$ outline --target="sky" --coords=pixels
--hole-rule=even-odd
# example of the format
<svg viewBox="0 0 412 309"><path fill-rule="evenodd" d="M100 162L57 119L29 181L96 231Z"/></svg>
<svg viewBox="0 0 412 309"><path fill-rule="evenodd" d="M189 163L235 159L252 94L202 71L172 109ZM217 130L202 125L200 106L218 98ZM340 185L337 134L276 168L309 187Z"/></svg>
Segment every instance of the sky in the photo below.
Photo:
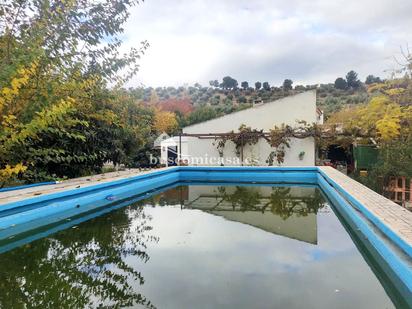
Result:
<svg viewBox="0 0 412 309"><path fill-rule="evenodd" d="M257 81L267 81L274 86L281 85L284 79L289 78L296 84L312 84L332 82L338 77L343 76L350 70L355 70L363 81L369 73L386 79L396 66L395 57L401 60L401 47L412 46L412 0L406 0L268 0L147 0L131 9L131 15L125 27L123 38L124 44L122 48L139 47L141 41L148 40L150 47L140 61L140 70L127 86L169 86L192 85L197 82L206 86L210 80L221 79L228 74L239 81L247 81L252 84Z"/></svg>

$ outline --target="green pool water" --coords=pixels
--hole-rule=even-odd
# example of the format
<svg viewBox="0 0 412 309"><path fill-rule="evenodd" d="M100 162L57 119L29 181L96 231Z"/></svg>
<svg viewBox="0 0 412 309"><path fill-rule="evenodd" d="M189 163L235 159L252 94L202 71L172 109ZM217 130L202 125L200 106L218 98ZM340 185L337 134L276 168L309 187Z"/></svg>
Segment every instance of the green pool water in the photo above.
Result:
<svg viewBox="0 0 412 309"><path fill-rule="evenodd" d="M96 307L179 308L387 308L403 307L405 303L392 290L368 256L348 232L318 188L297 186L287 187L270 186L200 185L181 185L58 232L49 234L43 229L44 237L22 245L0 254L0 308L92 308ZM15 237L0 244L4 248L19 238Z"/></svg>

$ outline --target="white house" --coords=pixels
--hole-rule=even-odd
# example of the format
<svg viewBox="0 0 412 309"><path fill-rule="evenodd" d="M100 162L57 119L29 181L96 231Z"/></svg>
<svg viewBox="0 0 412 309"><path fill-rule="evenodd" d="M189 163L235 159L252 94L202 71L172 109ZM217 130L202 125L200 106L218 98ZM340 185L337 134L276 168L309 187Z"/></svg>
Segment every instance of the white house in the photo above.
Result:
<svg viewBox="0 0 412 309"><path fill-rule="evenodd" d="M323 123L323 113L316 108L316 91L313 90L280 99L272 102L256 105L250 108L229 114L210 120L183 128L183 136L175 136L161 142L161 159L163 164L172 165L172 162L180 159L190 165L223 165L249 165L268 165L267 160L271 152L275 151L263 137L255 145L246 145L243 149L243 162L241 162L233 142L227 141L223 149L218 150L217 145L216 134L228 133L232 131L236 132L242 124L267 133L276 125L285 124L295 126L297 122L303 120L309 123ZM286 152L282 166L313 166L315 162L315 143L312 137L301 139L293 138L290 143L290 148L286 148ZM184 136L184 134L199 134L202 136ZM276 159L274 165L277 165Z"/></svg>

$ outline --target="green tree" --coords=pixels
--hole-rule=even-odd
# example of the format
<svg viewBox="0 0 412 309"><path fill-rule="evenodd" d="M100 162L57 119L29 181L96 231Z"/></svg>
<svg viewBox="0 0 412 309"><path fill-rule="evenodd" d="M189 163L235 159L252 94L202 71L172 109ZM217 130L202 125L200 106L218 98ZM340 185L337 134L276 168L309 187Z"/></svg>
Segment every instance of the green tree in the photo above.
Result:
<svg viewBox="0 0 412 309"><path fill-rule="evenodd" d="M344 79L340 77L335 80L334 87L337 89L343 90L347 89L348 85L345 79Z"/></svg>
<svg viewBox="0 0 412 309"><path fill-rule="evenodd" d="M241 103L247 103L247 100L245 96L241 96L238 98L238 102Z"/></svg>
<svg viewBox="0 0 412 309"><path fill-rule="evenodd" d="M221 86L224 89L235 89L238 85L238 84L237 80L229 76L225 76L222 81Z"/></svg>
<svg viewBox="0 0 412 309"><path fill-rule="evenodd" d="M241 84L241 86L245 91L249 86L249 85L247 81L243 81Z"/></svg>
<svg viewBox="0 0 412 309"><path fill-rule="evenodd" d="M369 75L366 77L365 84L369 85L370 84L376 83L380 83L383 81L379 78L381 77L376 77L373 75Z"/></svg>
<svg viewBox="0 0 412 309"><path fill-rule="evenodd" d="M192 112L187 118L187 124L189 125L202 122L208 120L215 118L219 115L215 109L211 107L206 105L202 105Z"/></svg>
<svg viewBox="0 0 412 309"><path fill-rule="evenodd" d="M215 88L219 87L219 84L218 80L211 80L210 82L209 80L209 84L211 87L215 87Z"/></svg>
<svg viewBox="0 0 412 309"><path fill-rule="evenodd" d="M290 79L285 79L283 83L283 90L288 91L293 89L292 84L293 86L293 81Z"/></svg>
<svg viewBox="0 0 412 309"><path fill-rule="evenodd" d="M255 89L258 90L262 87L262 86L261 82L257 81L259 82L255 82Z"/></svg>
<svg viewBox="0 0 412 309"><path fill-rule="evenodd" d="M358 89L361 85L361 83L359 79L358 78L358 74L354 71L352 70L348 72L346 76L346 79L348 87L354 89Z"/></svg>
<svg viewBox="0 0 412 309"><path fill-rule="evenodd" d="M262 84L264 90L269 91L270 90L270 86L268 82L264 82L263 85Z"/></svg>
<svg viewBox="0 0 412 309"><path fill-rule="evenodd" d="M133 49L124 55L120 55L119 48L121 43L119 36L123 30L122 26L129 16L128 10L139 1L106 1L96 2L91 0L75 1L18 1L4 0L1 8L0 21L2 29L0 37L0 112L2 120L0 130L0 171L6 169L8 174L13 174L13 167L24 166L26 180L33 181L43 178L68 176L73 177L99 170L106 159L116 162L125 158L128 149L133 148L138 139L139 131L128 126L128 116L118 113L118 108L112 104L112 94L107 88L108 83L116 87L128 80L138 69L137 61L148 45L144 42L140 49Z"/></svg>

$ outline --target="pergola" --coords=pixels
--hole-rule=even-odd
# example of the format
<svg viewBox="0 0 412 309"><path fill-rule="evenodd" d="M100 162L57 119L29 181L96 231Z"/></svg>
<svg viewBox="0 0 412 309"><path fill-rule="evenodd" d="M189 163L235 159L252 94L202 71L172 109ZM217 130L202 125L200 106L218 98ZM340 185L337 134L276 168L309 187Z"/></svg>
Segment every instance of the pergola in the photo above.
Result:
<svg viewBox="0 0 412 309"><path fill-rule="evenodd" d="M182 156L181 152L182 146L182 137L195 137L201 139L212 139L216 140L222 138L236 137L241 139L240 156L241 161L243 166L243 149L246 141L253 137L256 138L262 138L269 142L270 141L271 133L262 131L254 131L252 132L237 132L215 133L186 133L180 132L178 136L179 136L179 165L181 165L180 159ZM314 136L313 132L310 132L302 130L301 132L289 132L289 136L292 138L296 138L303 139L309 137ZM335 134L331 134L327 132L322 132L320 137L325 138L332 138L338 136Z"/></svg>
<svg viewBox="0 0 412 309"><path fill-rule="evenodd" d="M245 144L243 141L246 141L252 137L262 138L269 142L271 136L271 132L265 132L262 130L261 131L243 132L236 132L214 133L185 133L181 132L178 134L179 138L179 165L181 164L180 159L182 156L181 151L182 147L182 137L195 137L201 139L212 139L216 140L222 138L236 137L241 139L240 153L242 165L243 165L243 148ZM318 132L312 130L298 129L292 129L286 132L289 138L294 138L303 139L309 137L316 137L319 139L331 139L339 137L350 137L354 139L359 138L370 138L370 136L357 131L356 134L351 134L342 130L337 130L336 126L327 126L323 125Z"/></svg>
<svg viewBox="0 0 412 309"><path fill-rule="evenodd" d="M235 137L240 137L242 141L241 146L241 153L240 151L242 166L243 164L243 149L244 143L243 141L249 139L247 138L254 137L263 138L269 141L270 133L268 132L259 131L257 132L240 132L218 133L204 133L192 134L180 132L179 135L179 165L181 164L180 159L182 156L181 152L182 146L181 148L182 139L181 141L182 136L187 137L195 137L201 139L212 139L216 140L219 138Z"/></svg>

